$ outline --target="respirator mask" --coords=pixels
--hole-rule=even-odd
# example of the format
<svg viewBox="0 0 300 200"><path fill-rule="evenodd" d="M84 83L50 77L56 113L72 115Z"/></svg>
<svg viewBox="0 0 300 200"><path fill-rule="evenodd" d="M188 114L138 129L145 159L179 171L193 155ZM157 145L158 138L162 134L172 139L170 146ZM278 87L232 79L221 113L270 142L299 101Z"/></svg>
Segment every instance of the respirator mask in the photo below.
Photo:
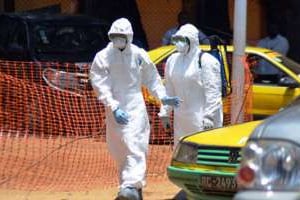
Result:
<svg viewBox="0 0 300 200"><path fill-rule="evenodd" d="M114 48L123 49L126 47L127 43L127 39L126 35L120 34L113 34L109 35L109 38L113 44L113 46Z"/></svg>
<svg viewBox="0 0 300 200"><path fill-rule="evenodd" d="M177 51L180 53L184 53L184 54L188 52L189 48L189 42L187 38L186 37L176 36L174 37L172 37L172 42L176 47Z"/></svg>

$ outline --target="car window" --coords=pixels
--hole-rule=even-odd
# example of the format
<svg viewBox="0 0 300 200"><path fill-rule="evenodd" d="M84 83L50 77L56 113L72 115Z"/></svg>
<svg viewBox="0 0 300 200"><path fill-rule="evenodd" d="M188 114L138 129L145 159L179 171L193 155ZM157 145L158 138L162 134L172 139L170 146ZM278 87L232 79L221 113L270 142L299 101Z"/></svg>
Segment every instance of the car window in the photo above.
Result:
<svg viewBox="0 0 300 200"><path fill-rule="evenodd" d="M246 57L246 61L250 68L250 69L254 84L277 86L279 85L279 80L283 77L288 77L288 75L273 64L263 57L256 54L253 54L249 53L245 55ZM228 64L230 72L231 72L232 68L232 52L227 52Z"/></svg>
<svg viewBox="0 0 300 200"><path fill-rule="evenodd" d="M0 21L0 56L2 59L23 60L26 55L27 51L27 35L25 25L24 23L17 19L9 18L2 16L2 17Z"/></svg>
<svg viewBox="0 0 300 200"><path fill-rule="evenodd" d="M95 53L101 49L104 48L108 40L104 29L99 25L66 25L40 24L34 26L33 30L34 42L34 49L37 54L45 54L49 55L54 54L66 54L64 55L72 54L73 57L78 56L83 53L94 56Z"/></svg>
<svg viewBox="0 0 300 200"><path fill-rule="evenodd" d="M71 49L78 50L84 50L86 51L94 48L98 48L102 46L105 40L105 36L104 36L102 31L100 27L70 26L51 26L45 25L43 26L36 26L34 30L35 41L36 43L35 49L40 52L55 52L71 50Z"/></svg>
<svg viewBox="0 0 300 200"><path fill-rule="evenodd" d="M26 48L26 41L27 43L26 34L25 26L20 22L16 22L15 25L15 29L9 34L11 34L11 38L10 39L9 44L13 46L13 48L17 48L21 50L22 49Z"/></svg>
<svg viewBox="0 0 300 200"><path fill-rule="evenodd" d="M291 59L285 56L282 56L274 58L279 62L281 63L295 73L295 74L300 75L300 64L299 64Z"/></svg>
<svg viewBox="0 0 300 200"><path fill-rule="evenodd" d="M8 26L9 24L9 20L8 20L5 18L0 18L0 44L1 48L6 48L7 46L7 40L9 33L10 26Z"/></svg>
<svg viewBox="0 0 300 200"><path fill-rule="evenodd" d="M246 60L249 66L252 73L254 83L256 84L273 85L278 85L281 78L284 77L288 76L286 73L281 70L275 65L268 60L258 55L254 54L247 54Z"/></svg>
<svg viewBox="0 0 300 200"><path fill-rule="evenodd" d="M10 46L14 46L21 45L23 48L26 43L25 39L26 35L25 29L22 23L15 20L3 17L0 21L0 30L1 28L0 35L0 43L1 47L6 48L10 48Z"/></svg>

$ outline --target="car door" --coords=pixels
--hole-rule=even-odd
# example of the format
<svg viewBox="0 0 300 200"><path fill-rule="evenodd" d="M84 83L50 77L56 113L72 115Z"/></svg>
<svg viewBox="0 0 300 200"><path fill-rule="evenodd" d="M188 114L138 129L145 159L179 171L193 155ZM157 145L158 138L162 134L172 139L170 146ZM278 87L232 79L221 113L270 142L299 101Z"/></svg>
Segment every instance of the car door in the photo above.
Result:
<svg viewBox="0 0 300 200"><path fill-rule="evenodd" d="M268 57L264 57L254 53L252 53L247 56L255 56L257 62L252 63L251 69L253 77L253 113L256 118L264 117L275 113L290 102L296 97L300 95L300 91L299 87L295 87L291 84L283 84L282 80L287 79L291 80L293 82L297 83L297 80L294 79L291 71L285 70L285 66L281 66L276 60L272 60ZM262 69L267 65L272 72L277 71L276 75L272 74L267 74L261 73Z"/></svg>

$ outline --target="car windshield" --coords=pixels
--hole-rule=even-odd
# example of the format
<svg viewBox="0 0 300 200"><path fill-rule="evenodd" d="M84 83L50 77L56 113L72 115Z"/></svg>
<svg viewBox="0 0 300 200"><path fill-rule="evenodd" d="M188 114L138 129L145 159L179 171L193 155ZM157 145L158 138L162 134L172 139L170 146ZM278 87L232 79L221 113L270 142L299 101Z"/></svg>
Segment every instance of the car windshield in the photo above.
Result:
<svg viewBox="0 0 300 200"><path fill-rule="evenodd" d="M90 61L97 51L104 47L107 42L106 30L100 25L63 25L44 24L40 25L35 25L33 29L34 34L34 50L37 55L39 60L48 60L71 61ZM81 59L78 57L81 56Z"/></svg>

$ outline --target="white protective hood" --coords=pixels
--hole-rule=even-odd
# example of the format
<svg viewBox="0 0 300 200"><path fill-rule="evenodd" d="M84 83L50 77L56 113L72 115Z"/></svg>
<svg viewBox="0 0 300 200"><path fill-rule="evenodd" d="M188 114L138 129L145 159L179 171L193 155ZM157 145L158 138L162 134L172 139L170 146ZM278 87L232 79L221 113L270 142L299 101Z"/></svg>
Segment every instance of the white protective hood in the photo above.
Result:
<svg viewBox="0 0 300 200"><path fill-rule="evenodd" d="M120 18L113 22L110 29L108 33L108 37L109 36L112 34L122 34L127 36L127 46L128 46L132 43L133 37L133 31L131 23L125 18Z"/></svg>
<svg viewBox="0 0 300 200"><path fill-rule="evenodd" d="M183 37L189 38L188 39L190 43L190 49L188 53L189 54L193 52L194 52L194 50L198 48L199 44L199 39L198 34L199 36L199 31L194 25L190 24L186 24L182 26L181 26L179 30L175 33L174 37L178 36Z"/></svg>

